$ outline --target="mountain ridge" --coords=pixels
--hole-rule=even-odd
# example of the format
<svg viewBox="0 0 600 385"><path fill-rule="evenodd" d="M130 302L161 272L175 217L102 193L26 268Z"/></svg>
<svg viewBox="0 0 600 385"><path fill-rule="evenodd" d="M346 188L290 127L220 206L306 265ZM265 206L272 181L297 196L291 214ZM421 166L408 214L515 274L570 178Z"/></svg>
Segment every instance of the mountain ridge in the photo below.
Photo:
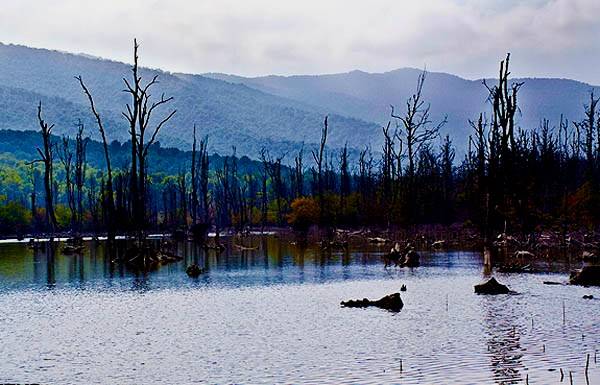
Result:
<svg viewBox="0 0 600 385"><path fill-rule="evenodd" d="M415 90L417 77L423 70L407 67L378 73L355 70L343 73L304 75L273 75L250 77L217 73L189 74L142 67L141 73L146 80L158 73L160 82L157 90L175 98L171 107L179 110L170 125L161 132L158 140L164 145L187 149L192 145L191 129L196 123L200 136L209 135L210 150L223 154L230 153L235 145L239 154L257 158L262 147L281 154L296 151L304 145L315 146L319 139L324 116L329 115L330 129L329 144L334 149L347 144L353 151L369 146L377 152L382 141L381 128L390 118L390 104L400 109ZM121 79L130 75L130 64L89 55L0 43L0 121L0 129L36 129L35 109L38 100L42 100L47 119L56 124L58 133L72 134L77 119L82 119L92 134L96 131L86 100L73 76L81 75L91 90L109 132L110 140L124 141L128 138L126 123L120 114L128 100ZM466 147L472 130L467 121L488 110L487 92L480 79L467 79L443 72L428 72L423 93L424 99L431 105L431 121L436 122L449 117L441 133L451 135L460 154ZM543 117L556 123L561 113L571 121L583 119L583 106L589 98L589 90L597 90L597 86L567 78L526 77L512 80L526 82L519 93L521 113L516 122L524 128L536 128Z"/></svg>

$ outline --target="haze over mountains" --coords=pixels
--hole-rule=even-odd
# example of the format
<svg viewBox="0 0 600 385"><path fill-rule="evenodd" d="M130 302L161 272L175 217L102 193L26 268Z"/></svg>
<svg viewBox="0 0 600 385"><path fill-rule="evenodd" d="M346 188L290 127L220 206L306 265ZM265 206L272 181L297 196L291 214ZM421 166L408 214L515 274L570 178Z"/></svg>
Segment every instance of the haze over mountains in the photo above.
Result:
<svg viewBox="0 0 600 385"><path fill-rule="evenodd" d="M192 128L195 123L201 136L208 135L212 151L230 154L232 146L236 146L238 154L257 158L261 147L268 147L274 154L295 151L304 143L309 147L318 142L324 115L330 115L330 146L341 147L346 141L351 148L361 149L369 143L376 151L382 142L380 126L388 122L391 103L401 110L406 100L414 91L419 69L400 69L384 73L369 73L358 71L339 74L307 76L271 76L250 78L214 73L202 75L179 74L144 68L142 75L146 80L158 73L160 82L155 91L156 97L161 92L174 97L172 108L178 109L175 117L159 136L160 144L189 149L192 141ZM92 57L12 45L0 45L0 129L37 130L36 105L42 100L47 120L56 124L56 133L73 133L78 118L85 123L90 133L95 134L96 129L84 97L74 76L82 75L92 92L105 122L111 140L127 140L126 120L121 115L128 97L123 91L123 77L130 77L130 65ZM442 132L450 134L458 148L463 150L471 130L467 120L476 118L480 112L489 110L486 101L487 92L480 80L468 80L444 73L429 73L424 88L425 99L431 104L431 116L434 123L447 115L448 121ZM570 120L580 120L583 116L583 105L589 98L591 85L567 79L543 79L527 78L520 94L521 115L518 122L524 128L536 128L543 117L557 123L561 113ZM143 50L140 56L143 65Z"/></svg>

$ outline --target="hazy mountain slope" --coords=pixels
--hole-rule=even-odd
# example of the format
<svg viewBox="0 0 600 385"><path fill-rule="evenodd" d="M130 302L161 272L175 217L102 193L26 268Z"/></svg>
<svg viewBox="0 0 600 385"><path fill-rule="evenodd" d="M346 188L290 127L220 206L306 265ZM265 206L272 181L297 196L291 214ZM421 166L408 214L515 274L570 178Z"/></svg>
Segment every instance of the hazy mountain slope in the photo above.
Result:
<svg viewBox="0 0 600 385"><path fill-rule="evenodd" d="M330 128L329 145L340 148L346 142L355 149L371 144L376 151L382 142L380 126L388 122L391 103L401 110L406 100L414 91L419 69L403 69L382 73L353 72L338 74L307 76L273 76L250 78L219 74L198 75L176 74L143 68L142 76L148 80L157 73L161 77L154 94L164 93L175 98L171 107L177 109L177 115L158 137L162 144L188 149L192 142L191 129L196 123L201 136L209 135L210 150L228 154L235 144L238 154L256 157L263 146L277 153L289 152L300 147L303 141L311 148L318 141L324 115L330 114ZM123 91L123 77L130 76L130 65L86 56L20 46L0 44L0 129L37 129L36 108L38 101L43 101L46 120L56 124L56 134L72 133L78 119L82 119L91 133L97 133L86 102L74 76L81 74L93 93L112 140L126 140L128 136L125 121L121 114L128 97ZM466 121L476 118L481 111L490 111L486 101L487 92L479 79L474 81L443 73L429 73L423 95L431 105L431 119L439 122L446 114L449 120L442 133L450 133L460 153L466 147L468 135L473 132ZM521 115L518 122L524 127L536 127L543 116L558 122L561 112L570 120L582 119L583 105L589 98L590 85L566 79L523 79L526 83L520 94Z"/></svg>
<svg viewBox="0 0 600 385"><path fill-rule="evenodd" d="M222 153L231 151L231 146L236 145L239 153L256 157L261 147L266 146L277 152L284 152L299 147L302 141L313 143L318 141L323 119L328 110L311 106L260 91L253 88L195 75L174 75L167 72L145 69L141 73L145 79L149 79L156 74L160 74L159 83L154 92L157 96L162 92L175 98L172 107L178 111L169 126L165 127L159 139L163 144L188 148L192 141L191 130L195 122L201 135L209 135L212 149ZM112 131L111 139L124 140L127 136L125 121L121 116L127 96L123 91L123 77L130 76L130 66L122 63L40 49L0 44L0 88L11 97L1 104L0 115L9 115L0 119L0 129L30 129L36 127L35 116L28 113L32 108L34 112L38 99L42 99L50 121L56 123L57 130L69 131L78 118L90 119L86 101L74 76L81 74L94 95L96 102L107 122L107 128ZM331 126L331 145L340 147L347 141L352 145L362 146L367 138L377 138L373 133L379 130L374 124L333 114L330 118Z"/></svg>
<svg viewBox="0 0 600 385"><path fill-rule="evenodd" d="M337 113L382 124L389 119L390 103L401 109L407 98L414 93L417 76L422 71L408 68L382 73L368 73L360 71L339 74L306 76L271 76L251 78L220 74L206 74L208 76L238 84L244 84L266 92L307 103L315 103ZM480 80L474 81L443 73L428 73L424 89L424 97L431 105L432 120L437 121L443 119L444 115L448 115L448 123L443 131L452 134L457 145L464 145L471 130L466 120L476 118L480 112L488 112L490 107L486 103L487 91ZM519 100L522 114L518 119L519 124L527 128L536 127L543 116L557 122L562 112L569 120L580 120L583 114L583 104L587 102L592 85L565 79L550 79L528 78L516 80L525 82Z"/></svg>

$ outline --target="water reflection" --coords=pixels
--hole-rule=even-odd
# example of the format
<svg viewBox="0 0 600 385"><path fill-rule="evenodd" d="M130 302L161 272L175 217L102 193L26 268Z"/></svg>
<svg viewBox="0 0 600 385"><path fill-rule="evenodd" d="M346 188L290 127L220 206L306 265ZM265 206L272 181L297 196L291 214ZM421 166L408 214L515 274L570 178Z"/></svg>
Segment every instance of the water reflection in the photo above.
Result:
<svg viewBox="0 0 600 385"><path fill-rule="evenodd" d="M381 260L382 249L368 245L356 245L347 250L323 250L272 237L256 237L247 239L224 239L226 249L221 254L188 242L173 245L184 260L144 273L132 271L118 261L127 248L121 241L110 248L103 242L87 242L84 255L64 255L59 248L29 249L23 245L0 245L0 307L6 311L0 316L0 355L6 358L0 365L0 381L74 382L69 373L81 373L80 383L102 382L100 378L116 383L189 383L197 379L209 379L216 383L343 383L466 384L494 383L506 385L522 383L528 373L531 383L553 383L559 378L548 369L562 368L574 371L583 379L581 368L586 351L600 343L598 313L595 302L579 302L582 288L542 286L542 277L534 275L499 275L499 279L522 294L513 296L474 296L472 285L481 279L484 255L474 252L423 252L420 269L383 268ZM406 308L394 316L377 309L340 309L339 300L367 297L376 298L398 290L402 283L409 287L402 295ZM188 278L184 269L194 262L208 271L196 279ZM569 297L569 323L561 323L560 303ZM27 377L22 366L44 369L38 377ZM600 371L594 363L590 373L592 383L599 378ZM536 331L529 332L529 321L536 315ZM548 344L548 353L537 354L542 344ZM552 269L562 269L569 264L552 263ZM397 371L399 358L404 361L404 372ZM555 317L542 316L557 308ZM581 335L587 335L583 345Z"/></svg>
<svg viewBox="0 0 600 385"><path fill-rule="evenodd" d="M524 366L521 360L523 355L523 349L520 343L521 327L515 322L514 309L504 301L497 301L497 298L485 298L482 304L484 312L483 318L488 337L487 338L487 346L493 378L500 385L512 385L520 383L523 379L522 371Z"/></svg>

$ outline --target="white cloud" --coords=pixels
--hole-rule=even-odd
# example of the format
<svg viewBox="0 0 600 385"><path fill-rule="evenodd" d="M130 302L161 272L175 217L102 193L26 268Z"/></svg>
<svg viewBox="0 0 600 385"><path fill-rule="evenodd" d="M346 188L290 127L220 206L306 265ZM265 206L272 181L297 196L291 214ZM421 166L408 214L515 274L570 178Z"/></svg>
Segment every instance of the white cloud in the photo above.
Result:
<svg viewBox="0 0 600 385"><path fill-rule="evenodd" d="M495 75L498 60L508 51L513 52L513 74L569 77L600 84L600 74L595 65L600 58L598 13L600 4L597 0L532 0L528 1L474 0L375 0L371 1L339 0L224 0L168 1L114 0L93 1L75 0L5 0L0 15L0 39L6 43L16 43L86 53L126 61L130 59L130 41L135 35L142 43L142 62L146 65L174 71L195 72L216 71L249 75L338 72L357 68L369 71L383 71L404 66L422 67L425 63L431 70L447 71L471 78Z"/></svg>

